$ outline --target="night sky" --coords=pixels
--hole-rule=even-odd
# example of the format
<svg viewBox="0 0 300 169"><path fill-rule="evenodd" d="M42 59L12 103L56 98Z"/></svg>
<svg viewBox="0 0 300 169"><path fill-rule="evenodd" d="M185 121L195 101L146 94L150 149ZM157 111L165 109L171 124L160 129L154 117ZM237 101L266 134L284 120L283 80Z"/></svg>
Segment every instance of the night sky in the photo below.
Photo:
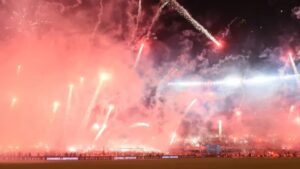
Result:
<svg viewBox="0 0 300 169"><path fill-rule="evenodd" d="M292 0L265 0L243 1L228 0L228 1L215 0L205 1L191 0L187 1L181 0L180 3L189 10L194 17L217 37L222 35L231 22L230 29L230 34L223 39L226 42L225 47L221 55L228 54L236 54L251 51L251 59L256 60L256 56L268 47L272 48L280 46L289 48L296 44L299 40L300 21L293 15L292 10L300 4L300 1ZM181 31L190 29L196 32L190 24L185 21L182 17L175 12L170 12L162 17L167 28L176 25L178 26L173 33L180 33ZM173 29L171 28L167 30L163 30L158 34L160 38L165 39L171 38L173 34L165 33ZM197 45L201 46L201 43Z"/></svg>

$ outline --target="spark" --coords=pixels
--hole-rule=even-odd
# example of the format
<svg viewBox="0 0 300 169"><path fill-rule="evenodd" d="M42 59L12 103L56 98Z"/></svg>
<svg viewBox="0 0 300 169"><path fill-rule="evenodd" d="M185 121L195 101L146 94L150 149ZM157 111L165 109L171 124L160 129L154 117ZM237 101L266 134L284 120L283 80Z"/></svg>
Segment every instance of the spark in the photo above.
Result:
<svg viewBox="0 0 300 169"><path fill-rule="evenodd" d="M77 152L77 148L72 146L70 148L69 146L67 150L69 150L67 151L72 153Z"/></svg>
<svg viewBox="0 0 300 169"><path fill-rule="evenodd" d="M172 7L182 16L194 26L198 31L203 33L206 37L212 41L219 47L223 46L221 44L221 43L216 40L208 30L203 27L205 26L203 26L193 18L189 12L175 0L162 0L162 2L168 2L168 4Z"/></svg>
<svg viewBox="0 0 300 169"><path fill-rule="evenodd" d="M60 105L60 102L56 101L54 101L53 104L52 108L52 112L55 113L57 112Z"/></svg>
<svg viewBox="0 0 300 169"><path fill-rule="evenodd" d="M114 105L110 105L108 106L108 110L107 112L102 126L95 138L94 141L97 141L101 136L107 127L107 125L109 118L111 114L114 109Z"/></svg>
<svg viewBox="0 0 300 169"><path fill-rule="evenodd" d="M131 128L140 127L144 127L149 128L150 126L150 124L143 122L138 122L133 124L129 127Z"/></svg>
<svg viewBox="0 0 300 169"><path fill-rule="evenodd" d="M172 145L174 143L177 136L176 132L174 132L171 134L170 145Z"/></svg>
<svg viewBox="0 0 300 169"><path fill-rule="evenodd" d="M92 127L92 130L98 131L100 129L100 125L98 123L94 123Z"/></svg>
<svg viewBox="0 0 300 169"><path fill-rule="evenodd" d="M82 75L79 79L80 84L82 85L84 83L85 79Z"/></svg>
<svg viewBox="0 0 300 169"><path fill-rule="evenodd" d="M19 75L21 71L22 67L21 65L17 65L17 75Z"/></svg>
<svg viewBox="0 0 300 169"><path fill-rule="evenodd" d="M111 75L107 73L103 73L100 75L100 79L102 82L110 79L111 77Z"/></svg>
<svg viewBox="0 0 300 169"><path fill-rule="evenodd" d="M15 107L16 104L18 99L15 97L14 96L11 100L11 107Z"/></svg>
<svg viewBox="0 0 300 169"><path fill-rule="evenodd" d="M300 116L296 117L295 121L297 125L300 125L300 117L298 117Z"/></svg>
<svg viewBox="0 0 300 169"><path fill-rule="evenodd" d="M236 116L240 117L242 113L240 110L236 110L235 112Z"/></svg>
<svg viewBox="0 0 300 169"><path fill-rule="evenodd" d="M69 88L67 101L66 110L66 117L68 117L68 115L71 109L71 105L73 92L74 85L73 84L69 84Z"/></svg>
<svg viewBox="0 0 300 169"><path fill-rule="evenodd" d="M289 111L290 113L294 112L295 108L295 106L293 105L291 105Z"/></svg>
<svg viewBox="0 0 300 169"><path fill-rule="evenodd" d="M198 101L197 99L193 99L186 108L180 120L176 126L175 133L174 131L171 135L173 136L171 136L170 145L173 144L174 141L176 137L176 133L182 120L190 110L197 102Z"/></svg>
<svg viewBox="0 0 300 169"><path fill-rule="evenodd" d="M143 51L145 44L143 43L142 42L140 47L135 61L134 68L137 68L138 65Z"/></svg>
<svg viewBox="0 0 300 169"><path fill-rule="evenodd" d="M193 99L188 106L187 106L183 115L185 116L195 104L196 104L198 100L197 99Z"/></svg>
<svg viewBox="0 0 300 169"><path fill-rule="evenodd" d="M222 126L222 120L219 120L218 123L218 134L220 139L222 135L222 129L223 131Z"/></svg>

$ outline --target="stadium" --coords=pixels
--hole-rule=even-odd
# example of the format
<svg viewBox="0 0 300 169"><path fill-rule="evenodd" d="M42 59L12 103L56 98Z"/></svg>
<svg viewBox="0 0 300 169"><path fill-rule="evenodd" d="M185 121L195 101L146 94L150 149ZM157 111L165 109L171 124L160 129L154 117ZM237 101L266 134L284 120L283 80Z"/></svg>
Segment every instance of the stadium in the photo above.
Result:
<svg viewBox="0 0 300 169"><path fill-rule="evenodd" d="M145 168L274 168L278 167L295 168L300 162L300 66L300 1L294 0L221 1L171 0L0 0L0 168Z"/></svg>

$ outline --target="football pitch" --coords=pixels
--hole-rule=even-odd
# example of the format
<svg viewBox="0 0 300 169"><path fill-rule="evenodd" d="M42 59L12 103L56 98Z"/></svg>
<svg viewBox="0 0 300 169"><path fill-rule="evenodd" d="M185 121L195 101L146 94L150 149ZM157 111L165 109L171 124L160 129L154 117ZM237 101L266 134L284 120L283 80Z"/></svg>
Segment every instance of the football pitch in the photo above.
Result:
<svg viewBox="0 0 300 169"><path fill-rule="evenodd" d="M143 160L121 161L67 161L49 162L45 161L25 162L0 162L0 168L7 169L70 169L235 169L233 168L242 169L263 169L270 168L275 169L279 168L286 169L300 169L300 159L241 159L207 158L202 159L184 159L156 160Z"/></svg>

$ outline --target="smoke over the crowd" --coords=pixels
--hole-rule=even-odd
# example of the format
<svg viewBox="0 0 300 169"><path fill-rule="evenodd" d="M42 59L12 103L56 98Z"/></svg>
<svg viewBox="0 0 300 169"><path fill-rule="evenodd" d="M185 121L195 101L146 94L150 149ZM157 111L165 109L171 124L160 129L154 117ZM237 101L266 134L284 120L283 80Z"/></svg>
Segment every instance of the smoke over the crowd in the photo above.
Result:
<svg viewBox="0 0 300 169"><path fill-rule="evenodd" d="M71 1L49 0L2 0L0 4L0 90L0 105L1 109L0 128L0 150L14 149L42 151L46 149L55 150L65 150L71 147L81 150L123 150L134 148L150 151L166 151L174 144L181 142L192 144L204 142L219 134L220 126L217 122L222 121L222 135L232 138L249 139L256 143L270 142L279 146L294 146L300 142L300 121L299 86L296 80L291 80L251 85L244 85L232 87L211 85L186 87L178 86L170 86L168 82L189 81L207 81L211 82L232 77L251 78L255 77L291 75L295 73L288 58L288 52L292 51L293 58L297 65L300 55L299 36L298 32L285 32L284 44L279 37L280 44L274 47L263 46L261 51L257 53L248 48L240 53L216 47L197 30L186 29L182 31L176 30L179 23L173 22L171 28L160 22L160 14L163 21L167 15L175 15L176 11L164 4L135 0L83 0ZM243 23L243 18L237 18L213 34L226 40L231 38L231 27ZM169 30L170 37L161 40L155 31L162 32ZM253 39L246 37L244 45L253 45ZM294 13L299 20L299 9L295 8ZM258 61L253 61L253 54Z"/></svg>

